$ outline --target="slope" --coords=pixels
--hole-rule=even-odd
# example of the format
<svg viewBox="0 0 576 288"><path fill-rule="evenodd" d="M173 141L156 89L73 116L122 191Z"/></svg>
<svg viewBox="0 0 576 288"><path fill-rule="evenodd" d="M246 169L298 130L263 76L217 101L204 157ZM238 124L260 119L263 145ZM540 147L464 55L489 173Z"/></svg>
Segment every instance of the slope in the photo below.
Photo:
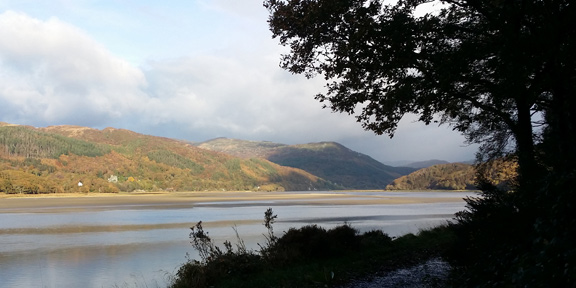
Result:
<svg viewBox="0 0 576 288"><path fill-rule="evenodd" d="M263 159L244 159L217 152L200 149L182 141L140 134L128 130L109 128L101 130L76 126L55 126L39 128L0 123L0 192L16 193L89 192L110 192L144 190L192 191L197 190L289 190L334 189L336 186L307 172L289 167L284 167Z"/></svg>
<svg viewBox="0 0 576 288"><path fill-rule="evenodd" d="M201 148L222 152L244 158L264 158L280 165L302 169L329 181L350 189L383 189L396 178L416 170L412 168L387 166L364 154L349 149L342 145L335 142L324 142L293 145L288 145L262 141L251 141L223 138L219 138L196 144Z"/></svg>
<svg viewBox="0 0 576 288"><path fill-rule="evenodd" d="M437 189L457 190L472 189L476 189L474 184L475 178L475 173L474 166L460 163L450 163L448 164L440 164L420 169L408 175L403 176L393 181L393 182L385 188L391 190L414 190Z"/></svg>

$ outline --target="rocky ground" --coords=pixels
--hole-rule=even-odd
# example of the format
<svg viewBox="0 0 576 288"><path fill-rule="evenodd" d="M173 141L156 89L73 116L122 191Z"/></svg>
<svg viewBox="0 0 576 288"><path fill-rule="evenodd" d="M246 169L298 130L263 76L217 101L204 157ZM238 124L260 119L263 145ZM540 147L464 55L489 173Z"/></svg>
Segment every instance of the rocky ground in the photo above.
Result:
<svg viewBox="0 0 576 288"><path fill-rule="evenodd" d="M446 286L447 277L451 268L447 262L439 258L433 258L422 264L411 267L390 272L383 275L378 275L364 279L356 280L338 288L421 288L444 287Z"/></svg>

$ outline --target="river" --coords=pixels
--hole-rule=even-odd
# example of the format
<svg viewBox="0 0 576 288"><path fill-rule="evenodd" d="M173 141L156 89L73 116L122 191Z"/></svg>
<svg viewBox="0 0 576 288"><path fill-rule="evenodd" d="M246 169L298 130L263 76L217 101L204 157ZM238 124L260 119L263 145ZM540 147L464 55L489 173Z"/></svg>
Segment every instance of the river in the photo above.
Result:
<svg viewBox="0 0 576 288"><path fill-rule="evenodd" d="M386 197L392 200L396 197L426 199L433 198L453 200L432 203L376 204L358 204L353 201L332 204L278 199L221 201L195 203L188 205L113 205L85 207L66 207L20 210L0 209L0 287L165 287L182 263L197 256L189 243L189 227L202 220L204 228L219 244L225 239L235 243L234 227L249 248L257 249L257 244L265 241L263 235L266 231L262 224L265 210L270 206L279 217L274 227L277 236L290 227L316 224L328 228L347 222L362 232L374 229L382 230L392 236L398 236L441 224L453 218L454 213L464 209L465 203L462 198L474 193L444 192L323 192L339 196L343 194L361 197Z"/></svg>

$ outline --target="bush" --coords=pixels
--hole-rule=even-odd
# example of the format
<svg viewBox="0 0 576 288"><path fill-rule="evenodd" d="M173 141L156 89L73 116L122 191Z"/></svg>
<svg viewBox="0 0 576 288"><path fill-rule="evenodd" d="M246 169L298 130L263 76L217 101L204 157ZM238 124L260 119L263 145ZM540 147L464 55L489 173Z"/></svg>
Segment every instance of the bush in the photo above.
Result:
<svg viewBox="0 0 576 288"><path fill-rule="evenodd" d="M300 261L304 261L314 259L325 259L355 250L359 247L360 239L356 230L349 225L345 224L329 230L323 228L316 225L309 225L298 228L291 228L272 245L266 248L263 254L269 257L268 261L273 263L282 264L289 264Z"/></svg>
<svg viewBox="0 0 576 288"><path fill-rule="evenodd" d="M484 197L470 198L466 199L468 211L457 212L456 217L457 222L452 226L457 236L457 240L455 245L448 255L452 266L459 267L457 271L459 284L468 287L476 286L493 287L510 285L510 283L505 284L505 275L509 275L512 269L510 265L517 252L525 242L522 238L526 237L529 227L522 221L521 216L514 207L514 193L503 191L492 185L487 184L482 187Z"/></svg>
<svg viewBox="0 0 576 288"><path fill-rule="evenodd" d="M392 238L391 237L380 230L373 230L366 232L360 236L360 242L361 246L367 246L386 245L390 244L392 242Z"/></svg>
<svg viewBox="0 0 576 288"><path fill-rule="evenodd" d="M264 225L269 231L265 235L266 241L257 252L246 249L242 240L236 231L237 242L235 250L229 241L224 242L224 248L217 247L207 232L203 230L202 222L198 222L195 226L191 227L190 237L193 248L199 252L200 260L190 260L179 269L171 287L288 287L317 286L318 281L331 284L334 268L326 268L342 265L350 265L352 259L358 262L359 249L367 247L376 247L389 249L392 239L381 231L372 231L359 235L357 230L346 224L327 230L316 225L309 225L298 228L291 228L280 237L274 236L273 225L277 217L273 213L271 208L265 212Z"/></svg>
<svg viewBox="0 0 576 288"><path fill-rule="evenodd" d="M191 229L190 237L193 248L199 252L200 260L190 260L179 269L177 273L177 278L172 287L208 287L213 285L223 278L228 277L240 276L255 272L264 268L261 257L252 251L247 250L237 232L238 242L235 250L229 241L224 241L225 250L223 250L216 245L202 226L202 220L195 225Z"/></svg>
<svg viewBox="0 0 576 288"><path fill-rule="evenodd" d="M458 286L469 287L576 287L576 223L573 206L575 195L573 185L559 186L560 180L554 181L547 179L547 184L540 188L518 187L516 191L507 191L486 183L481 186L483 197L466 199L468 210L457 213L457 222L452 226L458 238L448 259L456 268Z"/></svg>

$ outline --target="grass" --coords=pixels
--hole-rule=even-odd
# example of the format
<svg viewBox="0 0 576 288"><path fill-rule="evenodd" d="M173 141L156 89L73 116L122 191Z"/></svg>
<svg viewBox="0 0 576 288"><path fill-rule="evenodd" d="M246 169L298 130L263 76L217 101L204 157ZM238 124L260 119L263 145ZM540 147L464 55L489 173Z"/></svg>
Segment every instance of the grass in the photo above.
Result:
<svg viewBox="0 0 576 288"><path fill-rule="evenodd" d="M331 287L349 282L354 279L407 267L422 263L426 260L443 255L454 240L454 236L447 225L427 230L420 231L417 235L409 234L393 239L381 231L371 231L361 234L347 223L328 230L315 225L310 225L299 228L291 228L280 237L274 235L273 226L276 217L269 208L266 212L264 224L268 229L265 243L261 245L259 251L246 250L239 238L235 249L230 242L224 243L224 248L217 247L202 228L200 222L193 227L190 235L194 249L198 250L201 256L201 260L190 260L180 268L171 286L173 288L188 287Z"/></svg>

